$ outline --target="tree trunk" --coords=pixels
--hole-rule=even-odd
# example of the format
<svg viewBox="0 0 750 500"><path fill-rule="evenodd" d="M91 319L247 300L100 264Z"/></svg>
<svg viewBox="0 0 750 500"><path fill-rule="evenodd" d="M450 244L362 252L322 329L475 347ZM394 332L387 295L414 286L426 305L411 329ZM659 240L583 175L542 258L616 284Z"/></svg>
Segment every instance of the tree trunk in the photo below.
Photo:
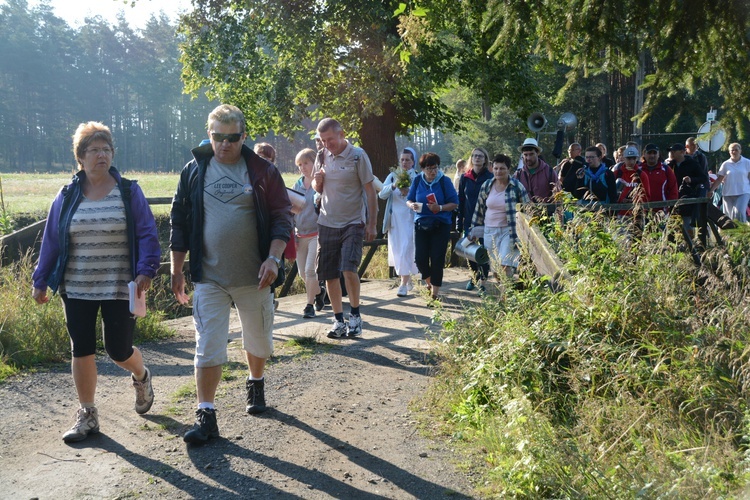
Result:
<svg viewBox="0 0 750 500"><path fill-rule="evenodd" d="M485 122L490 122L492 118L492 114L491 105L487 98L483 98L481 102L482 120Z"/></svg>
<svg viewBox="0 0 750 500"><path fill-rule="evenodd" d="M396 110L392 104L386 103L383 109L383 114L378 116L370 116L362 118L362 126L359 132L362 147L366 152L371 162L374 176L383 181L388 176L390 168L398 165L398 161L396 145ZM382 227L383 214L385 205L384 201L380 199L377 228L379 233Z"/></svg>
<svg viewBox="0 0 750 500"><path fill-rule="evenodd" d="M610 100L612 92L613 91L609 90L607 92L599 97L599 103L598 107L599 111L599 126L600 132L599 137L600 137L599 141L607 147L607 156L612 157L612 152L616 147L611 142L610 106Z"/></svg>

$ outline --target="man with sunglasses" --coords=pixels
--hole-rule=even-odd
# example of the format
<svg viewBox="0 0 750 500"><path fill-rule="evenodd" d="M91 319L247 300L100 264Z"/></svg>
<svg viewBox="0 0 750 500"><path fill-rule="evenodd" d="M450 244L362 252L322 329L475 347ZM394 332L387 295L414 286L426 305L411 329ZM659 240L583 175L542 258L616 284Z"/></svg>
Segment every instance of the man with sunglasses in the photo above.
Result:
<svg viewBox="0 0 750 500"><path fill-rule="evenodd" d="M196 331L196 351L194 359L198 406L195 426L183 436L186 443L201 444L219 436L214 399L222 374L222 365L227 362L227 347L230 311L233 303L238 313L242 330L242 344L249 370L246 386L247 412L253 414L265 412L264 371L266 360L272 355L273 299L268 287L284 276L279 267L281 256L292 231L291 206L283 180L275 166L245 145L245 118L236 106L220 105L210 113L207 124L210 144L193 149L193 159L183 168L172 205L170 242L172 289L179 304L187 304L183 266L188 250L190 254L190 270L195 289L193 296L193 314Z"/></svg>

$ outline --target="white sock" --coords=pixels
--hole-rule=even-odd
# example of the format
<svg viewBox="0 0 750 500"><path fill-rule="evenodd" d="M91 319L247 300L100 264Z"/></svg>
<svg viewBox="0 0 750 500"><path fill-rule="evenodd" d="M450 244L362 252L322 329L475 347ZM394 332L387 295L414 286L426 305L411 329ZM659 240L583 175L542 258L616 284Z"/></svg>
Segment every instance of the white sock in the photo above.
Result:
<svg viewBox="0 0 750 500"><path fill-rule="evenodd" d="M198 404L198 409L210 409L214 410L215 408L214 403L212 402L202 402Z"/></svg>

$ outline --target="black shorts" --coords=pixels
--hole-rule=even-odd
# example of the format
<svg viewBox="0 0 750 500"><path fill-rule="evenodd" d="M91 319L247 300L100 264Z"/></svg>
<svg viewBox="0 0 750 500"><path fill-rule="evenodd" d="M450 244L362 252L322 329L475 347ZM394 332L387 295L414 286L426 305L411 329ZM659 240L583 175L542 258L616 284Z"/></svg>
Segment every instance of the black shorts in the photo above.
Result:
<svg viewBox="0 0 750 500"><path fill-rule="evenodd" d="M97 314L101 308L102 322L103 342L107 353L113 361L124 362L133 354L133 340L135 324L135 317L129 312L129 302L125 300L87 300L68 298L64 293L61 297L63 301L67 331L70 337L73 357L82 357L96 354L96 326Z"/></svg>

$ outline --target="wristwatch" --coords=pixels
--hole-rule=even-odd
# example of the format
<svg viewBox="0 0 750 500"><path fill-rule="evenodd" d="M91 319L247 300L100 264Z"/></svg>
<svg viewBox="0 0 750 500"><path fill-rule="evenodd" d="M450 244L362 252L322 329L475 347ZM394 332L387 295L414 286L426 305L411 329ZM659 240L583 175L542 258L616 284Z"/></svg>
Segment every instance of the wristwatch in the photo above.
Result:
<svg viewBox="0 0 750 500"><path fill-rule="evenodd" d="M281 260L278 258L272 255L269 255L268 258L269 259L273 260L277 265L280 269L281 265Z"/></svg>

